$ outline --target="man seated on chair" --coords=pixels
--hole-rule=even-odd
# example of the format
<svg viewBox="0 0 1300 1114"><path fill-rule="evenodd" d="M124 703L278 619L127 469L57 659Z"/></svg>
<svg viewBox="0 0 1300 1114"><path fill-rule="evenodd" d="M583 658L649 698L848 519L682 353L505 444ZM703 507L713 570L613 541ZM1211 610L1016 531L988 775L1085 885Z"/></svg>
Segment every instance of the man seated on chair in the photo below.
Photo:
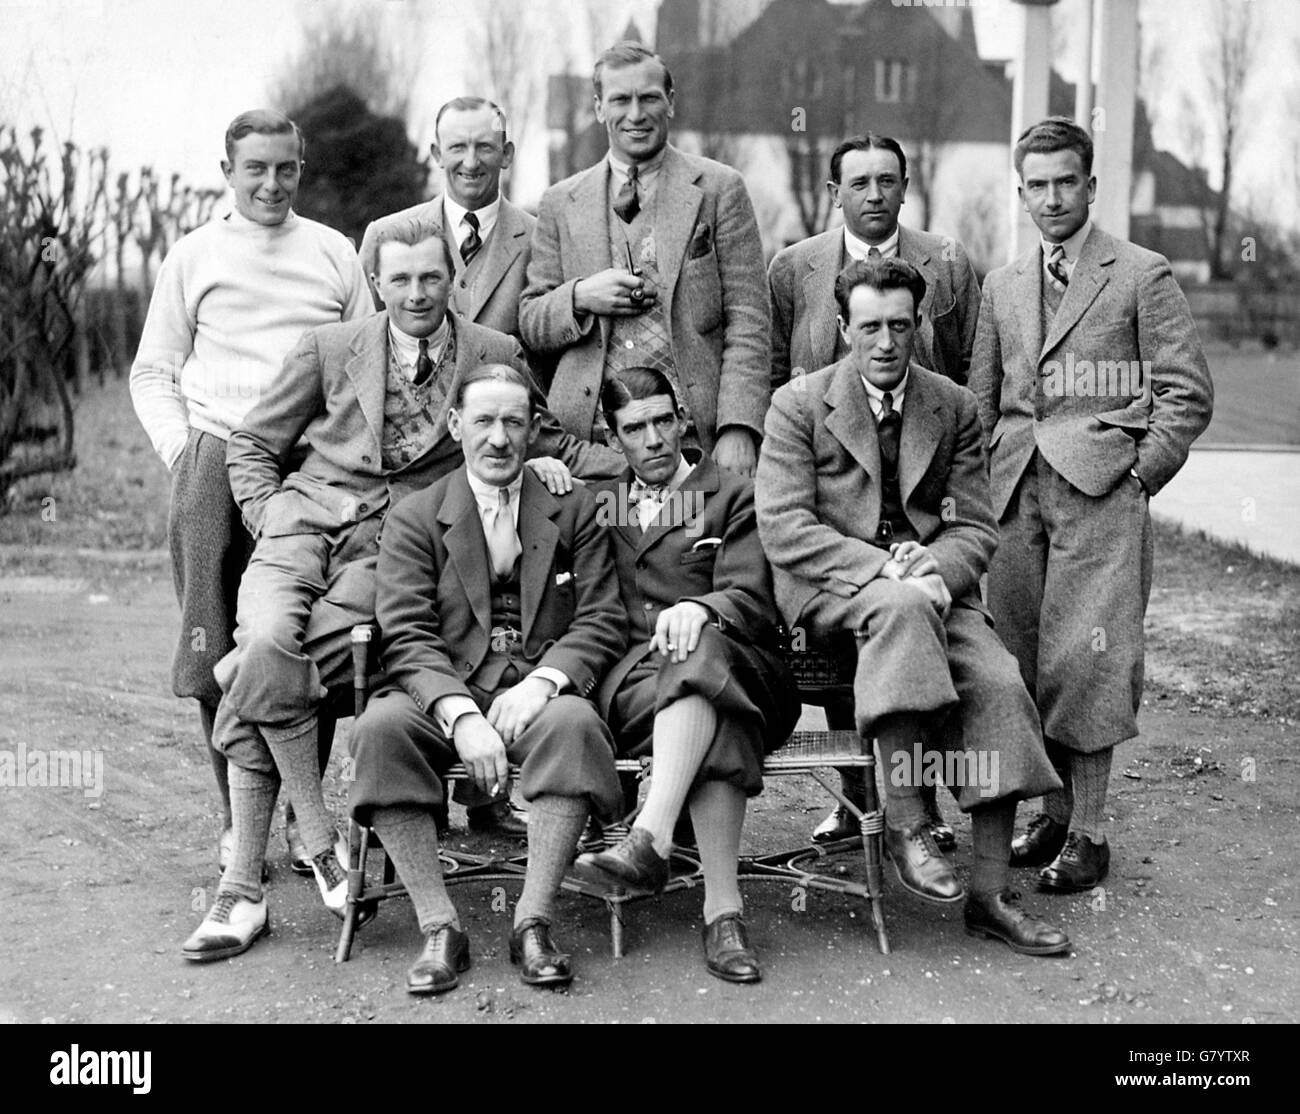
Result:
<svg viewBox="0 0 1300 1114"><path fill-rule="evenodd" d="M668 378L658 370L636 367L614 373L602 387L602 405L609 434L627 458L629 469L619 480L593 486L602 520L612 538L622 602L630 623L630 649L603 682L598 703L615 734L621 756L653 758L648 796L626 839L610 850L579 856L574 873L590 880L618 885L628 892L661 892L667 880L674 826L684 805L689 805L704 876L704 942L707 971L729 982L757 982L761 969L747 939L736 869L747 798L761 792L763 753L782 744L799 716L798 694L775 648L778 617L755 519L752 481L719 467L709 456L681 448L687 421Z"/></svg>
<svg viewBox="0 0 1300 1114"><path fill-rule="evenodd" d="M403 502L388 519L380 549L376 605L386 682L353 727L354 774L349 803L354 819L375 828L413 902L426 944L408 974L407 989L418 996L451 991L470 964L469 942L446 890L439 860L434 810L445 801L443 776L459 758L478 789L493 793L508 781L510 762L520 766L520 789L529 806L527 875L509 939L509 953L526 984L560 986L572 981L571 962L549 935L554 901L590 811L609 820L621 805L611 734L590 699L600 679L626 648L626 631L607 537L597 522L596 501L587 487L555 497L523 466L527 451L539 433L538 405L525 372L502 365L479 368L462 379L449 416L450 433L464 446L465 466Z"/></svg>
<svg viewBox="0 0 1300 1114"><path fill-rule="evenodd" d="M835 293L848 356L778 389L769 412L756 480L759 530L773 569L777 599L788 622L818 641L856 635L855 719L864 739L876 739L884 768L887 801L885 847L905 888L934 901L955 902L963 897L962 885L931 837L918 787L941 767L961 808L972 816L974 866L964 914L967 931L1001 940L1024 955L1056 954L1071 947L1064 932L1024 912L1007 886L1016 801L1054 789L1059 781L1046 757L1037 715L1012 657L998 639L979 596L979 582L997 543L976 401L967 389L910 362L925 279L909 262L891 258L851 262L836 279ZM943 730L951 712L961 732Z"/></svg>
<svg viewBox="0 0 1300 1114"><path fill-rule="evenodd" d="M374 573L379 535L387 512L405 495L449 473L464 460L460 445L449 429L450 401L465 373L487 362L525 366L517 340L445 313L453 266L439 224L414 219L387 226L377 237L377 274L371 276L387 307L385 313L308 331L286 358L283 372L230 438L227 459L232 493L257 544L239 590L235 647L215 667L222 693L213 738L230 763L236 849L209 914L182 948L186 959L204 961L238 955L266 931L267 917L259 877L277 785L283 777L325 905L342 917L347 891L332 818L324 805L316 747L317 712L327 686L345 676L350 660L350 628L374 615ZM571 487L570 471L590 479L619 473L622 457L609 448L578 441L560 429L527 376L539 415L531 464L557 493ZM301 467L281 480L281 468L302 438L308 446Z"/></svg>

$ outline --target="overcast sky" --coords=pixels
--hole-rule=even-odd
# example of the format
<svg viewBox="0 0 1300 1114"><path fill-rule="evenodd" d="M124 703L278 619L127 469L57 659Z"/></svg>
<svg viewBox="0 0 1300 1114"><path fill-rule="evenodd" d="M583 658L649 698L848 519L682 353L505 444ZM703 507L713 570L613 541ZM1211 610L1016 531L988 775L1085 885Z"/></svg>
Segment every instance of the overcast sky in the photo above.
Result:
<svg viewBox="0 0 1300 1114"><path fill-rule="evenodd" d="M147 162L163 173L179 170L194 185L220 185L221 138L231 117L266 100L267 86L295 50L302 24L323 0L0 0L0 120L42 124L84 146L109 146L116 169L134 169ZM1293 140L1300 126L1300 0L1234 0L1251 4L1265 30L1250 111L1250 135L1242 158L1243 182L1257 204L1300 227ZM412 133L417 142L428 143L437 104L477 84L465 65L464 21L479 0L332 0L339 5L377 8L392 34L424 43L423 63L413 89ZM1185 96L1204 97L1203 68L1199 56L1207 37L1201 0L1142 0L1145 28L1165 45L1165 80L1155 110L1157 144L1186 155L1178 107ZM974 7L982 54L1006 58L1014 50L1018 13L1011 0L977 0ZM535 56L541 69L553 68L565 46L576 45L567 24L573 6L558 0L519 0L535 12L550 13ZM539 111L516 178L515 196L533 201L545 185L545 147ZM657 0L608 0L608 25L619 30L634 17L647 38L652 36ZM1068 44L1083 0L1062 0L1056 10ZM1077 76L1069 54L1059 64L1068 79Z"/></svg>

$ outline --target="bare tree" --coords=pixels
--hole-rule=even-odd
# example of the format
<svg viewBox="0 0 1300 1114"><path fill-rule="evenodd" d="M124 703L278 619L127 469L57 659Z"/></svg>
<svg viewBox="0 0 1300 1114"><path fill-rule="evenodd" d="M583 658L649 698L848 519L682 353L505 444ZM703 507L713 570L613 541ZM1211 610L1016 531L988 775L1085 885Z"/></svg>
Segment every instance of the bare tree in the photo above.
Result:
<svg viewBox="0 0 1300 1114"><path fill-rule="evenodd" d="M511 0L481 0L475 5L471 25L472 54L481 64L477 72L485 74L489 87L481 93L497 103L505 114L509 136L516 146L516 159L531 131L544 79L540 68L545 64L545 54L537 49L538 29L534 7ZM508 192L508 181L503 181L502 192Z"/></svg>
<svg viewBox="0 0 1300 1114"><path fill-rule="evenodd" d="M946 40L933 39L928 49L915 61L916 69L912 80L913 100L907 111L908 128L915 145L915 154L909 167L910 192L920 201L924 211L925 228L934 228L934 191L938 168L946 147L956 132L963 108L956 84L952 78L953 64L942 48Z"/></svg>

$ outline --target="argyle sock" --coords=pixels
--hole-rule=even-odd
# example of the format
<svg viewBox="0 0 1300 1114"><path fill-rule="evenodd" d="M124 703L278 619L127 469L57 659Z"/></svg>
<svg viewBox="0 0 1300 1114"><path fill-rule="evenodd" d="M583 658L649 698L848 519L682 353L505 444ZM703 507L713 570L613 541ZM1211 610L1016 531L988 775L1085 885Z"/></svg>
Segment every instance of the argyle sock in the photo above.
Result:
<svg viewBox="0 0 1300 1114"><path fill-rule="evenodd" d="M1008 885L1010 849L1014 831L1016 804L1014 800L999 799L971 808L973 856L973 864L970 889L973 893L984 895L1000 892Z"/></svg>
<svg viewBox="0 0 1300 1114"><path fill-rule="evenodd" d="M528 862L523 891L516 907L514 921L515 926L534 918L550 923L557 892L573 856L588 815L588 803L585 798L574 798L549 795L534 798L530 804L528 842Z"/></svg>
<svg viewBox="0 0 1300 1114"><path fill-rule="evenodd" d="M213 731L216 715L217 705L198 701L202 733L209 753L210 761L222 802L223 829L232 827L231 801L227 761L224 753L213 746Z"/></svg>
<svg viewBox="0 0 1300 1114"><path fill-rule="evenodd" d="M451 925L459 930L461 926L456 909L448 894L438 853L437 825L431 812L413 807L392 806L373 809L371 823L413 903L421 931L426 934L436 928Z"/></svg>
<svg viewBox="0 0 1300 1114"><path fill-rule="evenodd" d="M873 729L884 773L886 808L886 821L889 827L897 831L909 828L925 820L927 815L918 789L922 770L914 770L914 746L919 742L924 746L924 738L920 728L920 717L914 714L900 713L884 716L877 720Z"/></svg>
<svg viewBox="0 0 1300 1114"><path fill-rule="evenodd" d="M232 824L235 837L235 848L229 864L221 879L218 892L232 891L252 901L260 901L262 897L261 876L279 782L277 774L245 769L231 763L228 770L232 809Z"/></svg>
<svg viewBox="0 0 1300 1114"><path fill-rule="evenodd" d="M672 851L672 832L694 779L712 743L717 725L717 712L703 696L693 695L679 699L657 713L654 720L652 774L645 804L634 825L650 831L656 853L666 859Z"/></svg>
<svg viewBox="0 0 1300 1114"><path fill-rule="evenodd" d="M743 913L743 905L738 882L737 867L742 830L746 807L746 797L742 790L728 782L710 781L701 785L690 797L690 813L695 830L705 885L704 906L704 923L709 924L725 913Z"/></svg>
<svg viewBox="0 0 1300 1114"><path fill-rule="evenodd" d="M1071 829L1098 844L1105 841L1104 821L1107 792L1113 757L1113 748L1106 748L1092 753L1073 753L1071 764L1076 807Z"/></svg>
<svg viewBox="0 0 1300 1114"><path fill-rule="evenodd" d="M268 747L283 780L284 786L293 807L300 834L310 856L315 858L333 849L338 838L334 821L324 803L317 749L317 724L314 716L287 729L262 729Z"/></svg>
<svg viewBox="0 0 1300 1114"><path fill-rule="evenodd" d="M1045 738L1045 751L1063 785L1061 790L1050 791L1044 794L1042 800L1044 814L1056 823L1069 826L1074 809L1075 799L1073 787L1072 762L1073 752L1058 742Z"/></svg>

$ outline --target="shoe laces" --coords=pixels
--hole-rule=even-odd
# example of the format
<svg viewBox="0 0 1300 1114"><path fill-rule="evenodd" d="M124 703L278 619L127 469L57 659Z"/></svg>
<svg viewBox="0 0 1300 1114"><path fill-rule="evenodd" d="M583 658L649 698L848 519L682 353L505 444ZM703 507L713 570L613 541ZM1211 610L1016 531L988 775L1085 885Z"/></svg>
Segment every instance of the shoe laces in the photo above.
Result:
<svg viewBox="0 0 1300 1114"><path fill-rule="evenodd" d="M241 896L231 891L220 891L207 917L208 921L219 924L229 924L232 912Z"/></svg>
<svg viewBox="0 0 1300 1114"><path fill-rule="evenodd" d="M1064 862L1076 863L1080 861L1082 849L1080 839L1076 832L1068 832L1064 846L1059 855L1059 859Z"/></svg>
<svg viewBox="0 0 1300 1114"><path fill-rule="evenodd" d="M1025 834L1030 837L1035 835L1042 829L1052 823L1052 819L1043 813L1040 813L1032 819Z"/></svg>
<svg viewBox="0 0 1300 1114"><path fill-rule="evenodd" d="M313 861L327 887L332 890L337 886L346 882L347 876L340 865L334 850L331 849L313 857Z"/></svg>

